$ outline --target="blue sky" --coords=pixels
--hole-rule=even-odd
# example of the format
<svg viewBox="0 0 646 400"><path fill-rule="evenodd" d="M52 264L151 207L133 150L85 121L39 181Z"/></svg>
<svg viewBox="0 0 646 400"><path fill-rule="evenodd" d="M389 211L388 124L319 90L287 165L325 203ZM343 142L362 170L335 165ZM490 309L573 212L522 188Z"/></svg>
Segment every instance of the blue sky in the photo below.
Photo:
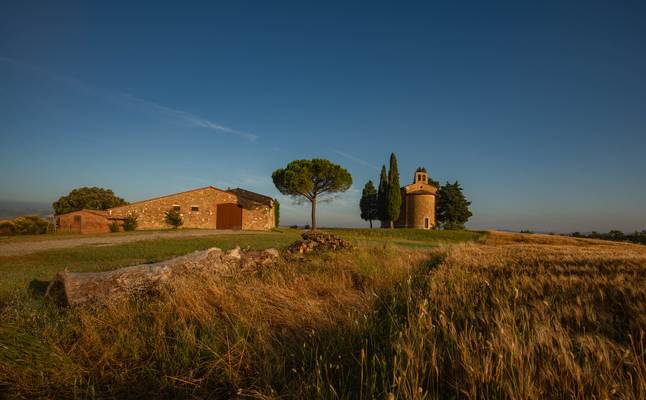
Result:
<svg viewBox="0 0 646 400"><path fill-rule="evenodd" d="M402 184L410 180L416 166L425 166L436 181L459 180L472 204L471 228L533 229L547 231L646 229L646 23L646 4L640 1L562 1L454 2L213 2L176 4L117 2L3 2L0 6L0 200L50 202L79 185L105 186L131 201L207 185L241 187L281 198L283 224L306 224L310 209L280 196L271 182L270 173L293 159L325 157L344 166L352 173L355 184L348 192L320 207L320 225L363 226L357 207L361 188L368 179L378 180L378 169L392 150L398 155Z"/></svg>

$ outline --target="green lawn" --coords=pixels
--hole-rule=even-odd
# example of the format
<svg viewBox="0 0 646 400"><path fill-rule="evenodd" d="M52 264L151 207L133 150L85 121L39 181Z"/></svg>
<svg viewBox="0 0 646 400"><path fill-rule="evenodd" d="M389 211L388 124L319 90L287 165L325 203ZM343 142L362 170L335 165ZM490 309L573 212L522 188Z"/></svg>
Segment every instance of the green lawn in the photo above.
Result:
<svg viewBox="0 0 646 400"><path fill-rule="evenodd" d="M67 269L72 272L99 272L127 266L160 261L199 250L215 247L227 249L237 246L259 249L273 247L282 248L297 240L302 231L293 229L281 229L274 232L268 233L176 238L165 238L108 246L82 246L65 249L49 250L25 255L7 256L0 256L0 302L12 293L23 296L29 292L29 287L39 292L57 272ZM323 229L355 243L366 246L381 245L385 242L399 247L420 248L431 248L443 243L478 240L484 233L468 231L429 231L409 229Z"/></svg>
<svg viewBox="0 0 646 400"><path fill-rule="evenodd" d="M455 243L465 241L474 241L479 239L485 235L485 232L471 231L464 230L458 231L430 230L412 229L381 229L377 228L373 229L324 229L346 239L356 241L388 241L398 245L411 246L415 247L434 246L440 243Z"/></svg>
<svg viewBox="0 0 646 400"><path fill-rule="evenodd" d="M112 246L83 246L64 249L50 250L24 255L8 256L0 257L0 299L15 290L23 290L31 285L38 287L40 281L50 280L56 273L65 269L74 272L99 272L137 264L156 262L195 251L215 247L227 249L238 246L259 249L285 246L297 239L299 234L295 231L287 231L280 233L273 233L230 235L218 235L212 236L147 240Z"/></svg>

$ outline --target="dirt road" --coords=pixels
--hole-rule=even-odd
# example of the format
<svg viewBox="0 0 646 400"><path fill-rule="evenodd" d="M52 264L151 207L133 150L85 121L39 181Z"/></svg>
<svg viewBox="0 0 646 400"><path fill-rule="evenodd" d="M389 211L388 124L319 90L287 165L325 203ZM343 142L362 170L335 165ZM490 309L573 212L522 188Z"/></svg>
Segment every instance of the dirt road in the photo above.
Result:
<svg viewBox="0 0 646 400"><path fill-rule="evenodd" d="M252 231L228 230L180 230L178 231L169 231L139 232L122 235L118 234L112 235L108 234L84 237L63 238L59 237L53 238L35 238L32 240L0 242L0 256L9 256L29 254L45 250L70 248L73 247L90 245L99 246L108 246L146 240L166 238L191 237L238 234L261 234L266 232Z"/></svg>

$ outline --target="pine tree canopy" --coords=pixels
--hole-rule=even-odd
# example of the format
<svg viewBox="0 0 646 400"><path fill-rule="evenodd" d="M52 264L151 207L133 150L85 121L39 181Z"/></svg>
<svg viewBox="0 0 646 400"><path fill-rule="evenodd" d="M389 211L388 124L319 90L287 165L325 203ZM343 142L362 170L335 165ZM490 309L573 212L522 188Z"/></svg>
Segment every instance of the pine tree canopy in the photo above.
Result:
<svg viewBox="0 0 646 400"><path fill-rule="evenodd" d="M291 162L283 169L278 169L273 172L272 177L274 183L277 189L283 194L298 198L302 197L310 201L312 208L312 229L316 229L316 202L319 197L328 194L343 192L350 188L352 184L352 178L350 173L344 168L325 159L313 159L309 160L296 160Z"/></svg>

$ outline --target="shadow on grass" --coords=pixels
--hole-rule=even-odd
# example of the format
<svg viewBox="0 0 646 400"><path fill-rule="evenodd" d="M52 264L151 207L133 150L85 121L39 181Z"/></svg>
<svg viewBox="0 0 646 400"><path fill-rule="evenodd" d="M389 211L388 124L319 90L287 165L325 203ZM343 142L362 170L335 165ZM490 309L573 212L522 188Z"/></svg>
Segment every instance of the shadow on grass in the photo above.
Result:
<svg viewBox="0 0 646 400"><path fill-rule="evenodd" d="M43 298L50 283L49 281L34 279L28 284L28 291L29 295L33 298Z"/></svg>

